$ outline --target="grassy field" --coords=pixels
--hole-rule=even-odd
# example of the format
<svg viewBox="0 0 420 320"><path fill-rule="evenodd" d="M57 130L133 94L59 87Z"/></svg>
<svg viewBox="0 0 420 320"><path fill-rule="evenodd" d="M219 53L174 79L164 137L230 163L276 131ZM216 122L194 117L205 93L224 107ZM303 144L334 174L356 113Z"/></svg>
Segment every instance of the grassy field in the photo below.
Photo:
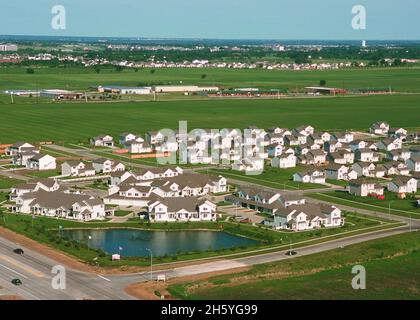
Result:
<svg viewBox="0 0 420 320"><path fill-rule="evenodd" d="M389 211L393 214L409 217L411 212L412 218L420 218L420 208L416 204L416 200L408 198L406 199L399 199L395 193L385 192L385 200L380 200L370 197L360 197L352 195L347 192L340 191L319 193L308 194L306 195L316 199L359 208L376 211L388 213Z"/></svg>
<svg viewBox="0 0 420 320"><path fill-rule="evenodd" d="M137 72L128 69L118 73L112 68L101 68L101 73L96 73L93 69L79 68L35 68L35 74L26 74L26 68L12 67L0 69L0 90L15 89L34 89L38 88L51 89L88 90L89 86L108 85L115 85L136 86L140 84L155 84L159 83L176 85L180 83L209 86L217 86L225 88L250 87L256 87L270 89L286 88L292 90L305 88L305 86L318 85L321 79L326 80L328 86L351 88L373 87L386 88L390 86L396 91L419 92L420 84L420 69L415 68L361 69L315 71L274 71L260 69L250 70L226 69L192 69L178 68L158 69L152 74L149 69L142 69ZM203 73L207 75L203 80Z"/></svg>
<svg viewBox="0 0 420 320"><path fill-rule="evenodd" d="M172 285L168 289L176 298L187 299L244 300L272 299L277 300L328 299L346 300L351 299L420 299L420 245L417 232L372 241L326 252L279 262L254 266L248 271L231 275L219 276L196 282ZM367 279L367 290L352 290L351 281L354 276L351 272L353 265L362 264L366 269Z"/></svg>
<svg viewBox="0 0 420 320"><path fill-rule="evenodd" d="M283 169L270 167L266 166L264 172L260 175L256 175L254 176L245 174L237 171L221 169L209 169L201 172L205 173L223 175L224 177L239 180L273 188L280 189L288 190L307 189L326 188L327 186L320 184L309 184L294 182L292 177L295 172L305 171L305 166L298 166L294 168Z"/></svg>
<svg viewBox="0 0 420 320"><path fill-rule="evenodd" d="M347 97L303 99L265 100L233 100L152 102L136 103L116 103L86 104L82 103L46 104L18 104L12 105L0 104L0 126L1 130L0 143L14 142L18 140L38 141L52 140L58 143L67 142L86 142L90 137L105 133L111 134L116 137L122 132L129 131L136 133L144 133L150 130L159 130L165 128L177 129L179 120L187 120L189 129L196 128L244 128L250 125L254 125L264 128L275 126L294 127L308 122L319 130L358 129L366 131L371 124L379 119L389 121L392 126L418 127L420 123L420 95L395 95L393 96Z"/></svg>
<svg viewBox="0 0 420 320"><path fill-rule="evenodd" d="M13 186L23 182L22 180L21 180L10 178L0 175L0 189L7 189L12 187Z"/></svg>

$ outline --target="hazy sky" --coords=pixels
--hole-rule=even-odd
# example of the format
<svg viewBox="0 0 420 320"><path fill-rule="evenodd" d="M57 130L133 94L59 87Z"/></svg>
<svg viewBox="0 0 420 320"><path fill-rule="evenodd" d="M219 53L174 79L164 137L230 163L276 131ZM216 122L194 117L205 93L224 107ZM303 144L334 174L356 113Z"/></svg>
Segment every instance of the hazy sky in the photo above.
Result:
<svg viewBox="0 0 420 320"><path fill-rule="evenodd" d="M0 34L23 35L103 36L141 37L196 38L261 39L367 39L390 40L406 39L420 40L420 0L155 0L151 1L139 0L18 0L0 0ZM352 9L353 5L365 5L367 12L367 30L352 30ZM51 10L54 5L63 5L66 9L66 30L54 30L51 26Z"/></svg>

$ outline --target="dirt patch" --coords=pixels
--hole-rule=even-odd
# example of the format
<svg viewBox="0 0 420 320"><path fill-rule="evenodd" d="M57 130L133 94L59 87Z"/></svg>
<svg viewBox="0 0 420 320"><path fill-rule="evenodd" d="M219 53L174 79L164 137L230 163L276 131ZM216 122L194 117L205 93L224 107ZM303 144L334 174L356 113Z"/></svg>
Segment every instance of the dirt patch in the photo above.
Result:
<svg viewBox="0 0 420 320"><path fill-rule="evenodd" d="M188 282L193 282L201 280L205 280L211 277L229 274L234 274L247 271L251 268L247 267L240 267L242 268L237 268L196 275L192 276L183 277L170 279L165 282L154 282L138 283L132 284L128 286L124 289L126 293L138 299L143 300L160 300L161 298L157 296L155 292L159 292L163 296L165 300L175 300L175 298L171 296L167 289L169 285Z"/></svg>

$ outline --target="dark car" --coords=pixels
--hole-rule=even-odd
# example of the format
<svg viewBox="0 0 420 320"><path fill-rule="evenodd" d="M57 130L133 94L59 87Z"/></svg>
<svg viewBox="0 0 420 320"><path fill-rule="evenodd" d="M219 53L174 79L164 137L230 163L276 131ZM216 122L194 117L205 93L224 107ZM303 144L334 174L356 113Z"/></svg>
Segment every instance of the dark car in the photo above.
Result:
<svg viewBox="0 0 420 320"><path fill-rule="evenodd" d="M16 278L17 279L14 279L10 282L13 284L17 286L22 285L22 281L21 280Z"/></svg>
<svg viewBox="0 0 420 320"><path fill-rule="evenodd" d="M292 250L290 250L285 253L287 256L293 256L297 254L297 252Z"/></svg>
<svg viewBox="0 0 420 320"><path fill-rule="evenodd" d="M14 250L14 253L21 255L25 254L24 253L24 250L20 248L18 248Z"/></svg>

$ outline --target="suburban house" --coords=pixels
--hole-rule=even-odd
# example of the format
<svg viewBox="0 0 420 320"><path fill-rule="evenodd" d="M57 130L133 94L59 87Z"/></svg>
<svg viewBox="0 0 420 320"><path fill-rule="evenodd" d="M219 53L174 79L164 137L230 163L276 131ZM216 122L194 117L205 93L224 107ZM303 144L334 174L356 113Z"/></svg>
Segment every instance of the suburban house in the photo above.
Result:
<svg viewBox="0 0 420 320"><path fill-rule="evenodd" d="M333 165L328 166L325 171L326 173L326 177L327 179L338 180L344 180L346 181L353 180L357 179L358 175L356 171L352 170L347 166L343 165L331 164Z"/></svg>
<svg viewBox="0 0 420 320"><path fill-rule="evenodd" d="M56 180L52 179L37 179L39 180L35 180L23 183L17 185L12 187L9 196L10 201L15 201L17 197L22 195L26 193L39 191L40 190L48 192L51 192L59 190L60 186L58 182Z"/></svg>
<svg viewBox="0 0 420 320"><path fill-rule="evenodd" d="M92 164L87 164L81 161L65 161L61 166L61 174L62 176L66 176L83 177L94 176L96 173L95 169Z"/></svg>
<svg viewBox="0 0 420 320"><path fill-rule="evenodd" d="M307 164L318 165L324 164L326 161L326 154L324 151L320 150L310 150L306 155Z"/></svg>
<svg viewBox="0 0 420 320"><path fill-rule="evenodd" d="M6 149L6 155L11 156L15 156L15 155L29 151L39 150L36 147L28 143L19 141L14 144Z"/></svg>
<svg viewBox="0 0 420 320"><path fill-rule="evenodd" d="M347 131L345 132L341 132L333 133L331 136L331 140L329 141L335 141L348 144L354 140L354 134L351 132Z"/></svg>
<svg viewBox="0 0 420 320"><path fill-rule="evenodd" d="M344 150L340 150L338 151L329 153L327 157L328 161L333 163L346 165L344 164L350 164L354 163L354 160L355 156L353 152Z"/></svg>
<svg viewBox="0 0 420 320"><path fill-rule="evenodd" d="M46 155L38 154L27 160L26 165L27 168L33 170L38 170L42 171L47 170L52 170L56 169L56 158L49 155Z"/></svg>
<svg viewBox="0 0 420 320"><path fill-rule="evenodd" d="M119 139L119 144L124 145L128 142L131 141L136 140L140 142L142 142L145 140L135 135L134 134L125 132L125 133L120 134Z"/></svg>
<svg viewBox="0 0 420 320"><path fill-rule="evenodd" d="M375 170L376 169L376 165L372 163L368 162L356 162L356 163L352 165L352 169L357 172L357 173L359 177L364 176L369 177L367 176L371 176L371 171Z"/></svg>
<svg viewBox="0 0 420 320"><path fill-rule="evenodd" d="M349 193L357 196L366 197L371 194L378 195L383 195L384 193L384 188L375 182L370 180L364 179L358 179L349 182Z"/></svg>
<svg viewBox="0 0 420 320"><path fill-rule="evenodd" d="M406 162L407 167L411 170L409 171L420 172L420 156L418 155L414 155L416 156L411 156Z"/></svg>
<svg viewBox="0 0 420 320"><path fill-rule="evenodd" d="M399 127L393 127L389 128L388 134L393 137L397 137L402 139L406 139L407 135L408 135L408 131L406 129Z"/></svg>
<svg viewBox="0 0 420 320"><path fill-rule="evenodd" d="M271 145L267 146L267 152L270 157L276 157L281 155L283 151L283 146L279 144L269 144Z"/></svg>
<svg viewBox="0 0 420 320"><path fill-rule="evenodd" d="M324 184L326 179L326 176L324 171L320 170L311 170L307 171L301 172L293 174L293 181L297 182L306 183L311 183Z"/></svg>
<svg viewBox="0 0 420 320"><path fill-rule="evenodd" d="M388 191L399 193L401 194L406 193L416 193L418 188L417 187L417 180L411 177L403 176L398 176L393 179L388 185Z"/></svg>
<svg viewBox="0 0 420 320"><path fill-rule="evenodd" d="M95 172L100 173L121 172L125 171L125 166L123 163L114 161L109 159L101 158L92 161L92 165L95 170Z"/></svg>
<svg viewBox="0 0 420 320"><path fill-rule="evenodd" d="M128 152L132 154L151 153L153 150L151 146L145 141L138 141L134 139L135 140L131 140L125 143L125 147L127 148Z"/></svg>
<svg viewBox="0 0 420 320"><path fill-rule="evenodd" d="M383 122L377 122L372 125L369 130L370 133L382 135L388 134L388 133L390 126L387 122L381 121Z"/></svg>
<svg viewBox="0 0 420 320"><path fill-rule="evenodd" d="M378 153L377 153L373 150L369 148L362 148L360 149L356 149L355 152L355 159L359 161L366 162L377 162L380 160L379 155Z"/></svg>
<svg viewBox="0 0 420 320"><path fill-rule="evenodd" d="M217 221L216 205L208 200L192 197L187 198L163 198L155 201L148 206L149 218L150 222L166 222L189 221Z"/></svg>
<svg viewBox="0 0 420 320"><path fill-rule="evenodd" d="M306 201L303 195L304 194L288 193L284 193L286 194L282 194L278 199L282 205L286 208L291 206L294 205L302 205L306 203Z"/></svg>
<svg viewBox="0 0 420 320"><path fill-rule="evenodd" d="M386 176L397 175L401 175L408 176L409 174L409 170L407 166L404 163L395 161L391 161L383 164L382 166L385 170L385 174Z"/></svg>
<svg viewBox="0 0 420 320"><path fill-rule="evenodd" d="M387 152L386 157L388 160L397 161L407 161L411 156L411 151L406 149L394 149L396 150L389 151Z"/></svg>
<svg viewBox="0 0 420 320"><path fill-rule="evenodd" d="M399 138L386 138L384 139L379 141L377 144L378 149L382 150L389 151L400 149L402 148L402 140Z"/></svg>
<svg viewBox="0 0 420 320"><path fill-rule="evenodd" d="M271 166L273 167L284 168L289 168L296 167L297 159L295 155L293 154L288 154L286 153L279 156L273 158L271 162Z"/></svg>
<svg viewBox="0 0 420 320"><path fill-rule="evenodd" d="M293 129L292 132L292 133L296 133L301 135L308 136L314 134L315 128L309 125L303 125Z"/></svg>
<svg viewBox="0 0 420 320"><path fill-rule="evenodd" d="M339 227L344 225L344 218L342 218L342 213L340 209L334 206L322 204L305 204L301 205L293 205L279 210L274 214L272 219L267 219L264 223L269 226L271 226L276 229L283 229L297 231L302 231L324 227Z"/></svg>
<svg viewBox="0 0 420 320"><path fill-rule="evenodd" d="M90 139L90 143L92 146L99 147L113 147L114 145L113 137L109 135L99 135L101 136L97 136Z"/></svg>
<svg viewBox="0 0 420 320"><path fill-rule="evenodd" d="M51 217L63 218L82 221L101 220L106 217L106 213L105 206L102 200L89 196L85 195L68 193L59 191L48 192L41 190L27 193L21 195L16 198L16 203L12 208L13 212L23 213Z"/></svg>

